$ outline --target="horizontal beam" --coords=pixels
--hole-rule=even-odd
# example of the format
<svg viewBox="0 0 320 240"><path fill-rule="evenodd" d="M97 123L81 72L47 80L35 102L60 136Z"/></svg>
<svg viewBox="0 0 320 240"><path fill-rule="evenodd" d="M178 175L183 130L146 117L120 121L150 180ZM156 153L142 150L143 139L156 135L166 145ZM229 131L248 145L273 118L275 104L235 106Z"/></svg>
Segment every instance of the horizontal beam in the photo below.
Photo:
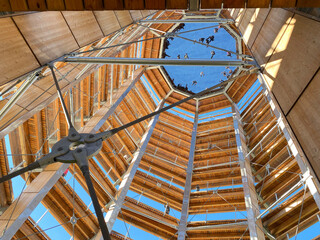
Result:
<svg viewBox="0 0 320 240"><path fill-rule="evenodd" d="M160 20L151 20L153 19L147 20L141 20L138 22L143 23L159 24L172 23L233 23L234 21L233 19L229 19L213 18L204 18L200 19L178 19Z"/></svg>
<svg viewBox="0 0 320 240"><path fill-rule="evenodd" d="M95 64L110 64L133 65L145 65L154 66L165 65L186 66L238 66L253 65L249 63L237 60L222 60L200 59L169 59L147 58L128 58L106 57L66 57L63 61L72 63Z"/></svg>
<svg viewBox="0 0 320 240"><path fill-rule="evenodd" d="M245 228L248 224L247 220L242 222L239 222L223 224L209 225L200 226L194 227L189 227L188 226L187 231L198 230L204 230L221 229L233 229L241 226L245 226Z"/></svg>

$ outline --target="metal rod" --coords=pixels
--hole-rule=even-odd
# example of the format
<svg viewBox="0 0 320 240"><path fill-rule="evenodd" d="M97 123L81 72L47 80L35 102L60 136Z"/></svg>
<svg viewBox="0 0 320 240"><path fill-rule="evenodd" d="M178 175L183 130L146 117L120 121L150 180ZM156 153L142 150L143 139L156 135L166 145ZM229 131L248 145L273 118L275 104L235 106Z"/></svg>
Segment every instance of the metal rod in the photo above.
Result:
<svg viewBox="0 0 320 240"><path fill-rule="evenodd" d="M58 96L60 100L65 116L69 127L69 129L74 127L73 126L73 125L69 114L65 103L62 95L61 90L59 86L58 81L54 72L53 67L52 65L49 65L49 67L52 73L53 77L57 90Z"/></svg>
<svg viewBox="0 0 320 240"><path fill-rule="evenodd" d="M148 58L129 58L107 57L66 57L63 61L73 63L96 64L112 64L135 65L145 65L154 66L163 65L186 66L251 66L252 64L243 61L235 60L220 60L198 59L170 59Z"/></svg>

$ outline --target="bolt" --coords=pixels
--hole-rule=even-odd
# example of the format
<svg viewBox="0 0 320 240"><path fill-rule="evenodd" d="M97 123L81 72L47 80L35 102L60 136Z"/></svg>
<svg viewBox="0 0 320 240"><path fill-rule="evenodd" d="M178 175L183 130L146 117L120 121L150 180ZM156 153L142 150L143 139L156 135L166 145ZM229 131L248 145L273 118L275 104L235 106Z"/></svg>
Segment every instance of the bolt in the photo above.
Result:
<svg viewBox="0 0 320 240"><path fill-rule="evenodd" d="M91 134L90 133L89 138L94 138L94 136L95 135Z"/></svg>
<svg viewBox="0 0 320 240"><path fill-rule="evenodd" d="M80 153L82 152L82 149L77 149L77 152Z"/></svg>
<svg viewBox="0 0 320 240"><path fill-rule="evenodd" d="M77 135L74 133L72 133L71 136L74 137Z"/></svg>
<svg viewBox="0 0 320 240"><path fill-rule="evenodd" d="M60 147L56 150L61 151L63 150L63 147Z"/></svg>

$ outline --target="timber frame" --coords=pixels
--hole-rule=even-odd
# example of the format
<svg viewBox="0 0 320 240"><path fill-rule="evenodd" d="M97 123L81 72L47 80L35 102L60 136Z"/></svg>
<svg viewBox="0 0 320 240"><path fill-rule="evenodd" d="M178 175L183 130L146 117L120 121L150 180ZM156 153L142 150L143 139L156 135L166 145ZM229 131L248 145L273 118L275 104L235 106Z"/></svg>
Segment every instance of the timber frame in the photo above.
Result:
<svg viewBox="0 0 320 240"><path fill-rule="evenodd" d="M94 133L116 128L192 95L179 89L173 85L161 64L165 64L165 59L161 59L164 40L181 22L204 21L212 20L226 22L222 27L236 40L238 60L233 62L239 67L233 72L231 79L204 96L195 97L170 110L143 121L120 132L103 142L102 151L88 162L92 179L112 239L132 239L127 229L121 233L112 229L117 219L163 239L286 239L307 228L318 221L320 205L319 182L274 96L235 23L227 10L202 12L196 16L188 16L188 12L177 10L152 12L145 20L122 26L120 30L109 34L90 44L78 46L76 50L54 59L47 59L53 66L74 125L81 133ZM51 73L45 64L34 64L29 78L10 75L1 87L2 94L0 116L0 176L27 165L49 152L54 143L68 135L68 126L55 90ZM77 181L86 192L85 180L76 165L55 163L51 166L21 175L26 184L23 194L14 198L11 180L0 185L0 239L51 239L39 225L41 218L35 221L30 215L40 202L73 239L101 239L98 222L89 205L72 187L72 181ZM210 220L216 214L226 214L225 220ZM159 208L159 204L170 207L171 212L167 213ZM61 175L69 168L68 178ZM151 68L147 60L155 60ZM13 79L22 80L12 86ZM10 169L9 162L13 163L14 169ZM227 213L234 213L232 220ZM204 215L205 219L193 220ZM119 63L121 59L128 61Z"/></svg>

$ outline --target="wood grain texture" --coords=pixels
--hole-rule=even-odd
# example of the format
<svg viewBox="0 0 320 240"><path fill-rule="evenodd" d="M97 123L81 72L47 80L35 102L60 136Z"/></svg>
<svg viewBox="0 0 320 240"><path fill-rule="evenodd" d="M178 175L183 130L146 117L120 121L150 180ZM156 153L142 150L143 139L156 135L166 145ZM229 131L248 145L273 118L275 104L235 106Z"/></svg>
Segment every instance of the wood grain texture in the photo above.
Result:
<svg viewBox="0 0 320 240"><path fill-rule="evenodd" d="M21 35L18 30L11 18L0 18L0 56L1 54L0 63L0 85L1 85L30 71L40 66L39 64Z"/></svg>
<svg viewBox="0 0 320 240"><path fill-rule="evenodd" d="M115 11L115 14L121 26L122 27L126 26L132 23L132 19L130 14L129 11Z"/></svg>
<svg viewBox="0 0 320 240"><path fill-rule="evenodd" d="M102 30L105 36L120 29L121 27L114 12L112 11L95 11L94 13L98 22L101 27Z"/></svg>
<svg viewBox="0 0 320 240"><path fill-rule="evenodd" d="M103 35L92 11L64 11L62 13L68 24L70 28L80 47L82 47L86 45L103 37Z"/></svg>
<svg viewBox="0 0 320 240"><path fill-rule="evenodd" d="M102 10L104 9L103 0L84 0L85 5L85 9L88 10Z"/></svg>
<svg viewBox="0 0 320 240"><path fill-rule="evenodd" d="M104 0L104 6L105 10L120 10L124 9L124 1L122 0Z"/></svg>
<svg viewBox="0 0 320 240"><path fill-rule="evenodd" d="M145 8L144 4L144 0L126 0L124 1L125 5L125 9L132 10L136 10L143 9Z"/></svg>
<svg viewBox="0 0 320 240"><path fill-rule="evenodd" d="M241 8L245 7L245 0L224 0L223 3L224 3L223 7L226 8Z"/></svg>
<svg viewBox="0 0 320 240"><path fill-rule="evenodd" d="M130 10L131 18L132 16L133 21L138 21L136 20L142 19L142 15L140 10Z"/></svg>
<svg viewBox="0 0 320 240"><path fill-rule="evenodd" d="M296 0L273 0L272 3L272 7L275 8L282 8L295 7L296 3Z"/></svg>
<svg viewBox="0 0 320 240"><path fill-rule="evenodd" d="M305 7L312 8L319 8L320 4L320 0L297 0L297 6L295 7L303 7L307 8Z"/></svg>
<svg viewBox="0 0 320 240"><path fill-rule="evenodd" d="M282 9L271 9L271 10L256 39L251 49L256 59L261 66L267 63L273 51L277 45L283 33L290 22L293 15L293 13Z"/></svg>
<svg viewBox="0 0 320 240"><path fill-rule="evenodd" d="M248 0L247 5L248 8L268 8L270 3L270 0L262 0L256 1L258 0Z"/></svg>
<svg viewBox="0 0 320 240"><path fill-rule="evenodd" d="M39 12L39 13L17 16L13 17L14 20L31 48L42 65L65 54L78 48L78 46L69 29L61 13L59 12Z"/></svg>
<svg viewBox="0 0 320 240"><path fill-rule="evenodd" d="M166 8L171 9L187 9L188 7L188 1L186 0L166 0Z"/></svg>
<svg viewBox="0 0 320 240"><path fill-rule="evenodd" d="M28 11L29 9L28 10L27 0L10 0L10 4L12 9L12 11Z"/></svg>
<svg viewBox="0 0 320 240"><path fill-rule="evenodd" d="M201 9L208 9L217 8L221 8L222 2L224 1L220 0L201 0L200 2L201 6L200 4Z"/></svg>
<svg viewBox="0 0 320 240"><path fill-rule="evenodd" d="M44 0L28 0L28 3L29 11L43 11L47 10L46 1Z"/></svg>
<svg viewBox="0 0 320 240"><path fill-rule="evenodd" d="M66 9L65 5L64 0L46 0L47 6L48 9L51 10L57 11L61 11Z"/></svg>
<svg viewBox="0 0 320 240"><path fill-rule="evenodd" d="M143 18L148 16L150 14L149 11L145 10L141 10L140 12L141 12Z"/></svg>
<svg viewBox="0 0 320 240"><path fill-rule="evenodd" d="M1 0L0 5L0 11L12 11L10 4L10 1L8 0Z"/></svg>
<svg viewBox="0 0 320 240"><path fill-rule="evenodd" d="M165 9L166 3L166 1L164 0L160 0L156 1L152 0L145 0L145 9L149 9L153 10L155 9L160 10Z"/></svg>
<svg viewBox="0 0 320 240"><path fill-rule="evenodd" d="M70 11L77 10L84 10L84 8L83 1L81 0L64 0L65 2L65 4L66 10Z"/></svg>
<svg viewBox="0 0 320 240"><path fill-rule="evenodd" d="M320 65L320 23L299 15L295 15L282 37L274 52L265 68L264 72L274 82L272 90L285 114L287 113L301 93L318 69Z"/></svg>
<svg viewBox="0 0 320 240"><path fill-rule="evenodd" d="M306 89L290 112L287 116L287 119L291 126L306 155L314 169L317 175L320 176L320 113L319 109L320 101L320 73L319 71L315 77Z"/></svg>

